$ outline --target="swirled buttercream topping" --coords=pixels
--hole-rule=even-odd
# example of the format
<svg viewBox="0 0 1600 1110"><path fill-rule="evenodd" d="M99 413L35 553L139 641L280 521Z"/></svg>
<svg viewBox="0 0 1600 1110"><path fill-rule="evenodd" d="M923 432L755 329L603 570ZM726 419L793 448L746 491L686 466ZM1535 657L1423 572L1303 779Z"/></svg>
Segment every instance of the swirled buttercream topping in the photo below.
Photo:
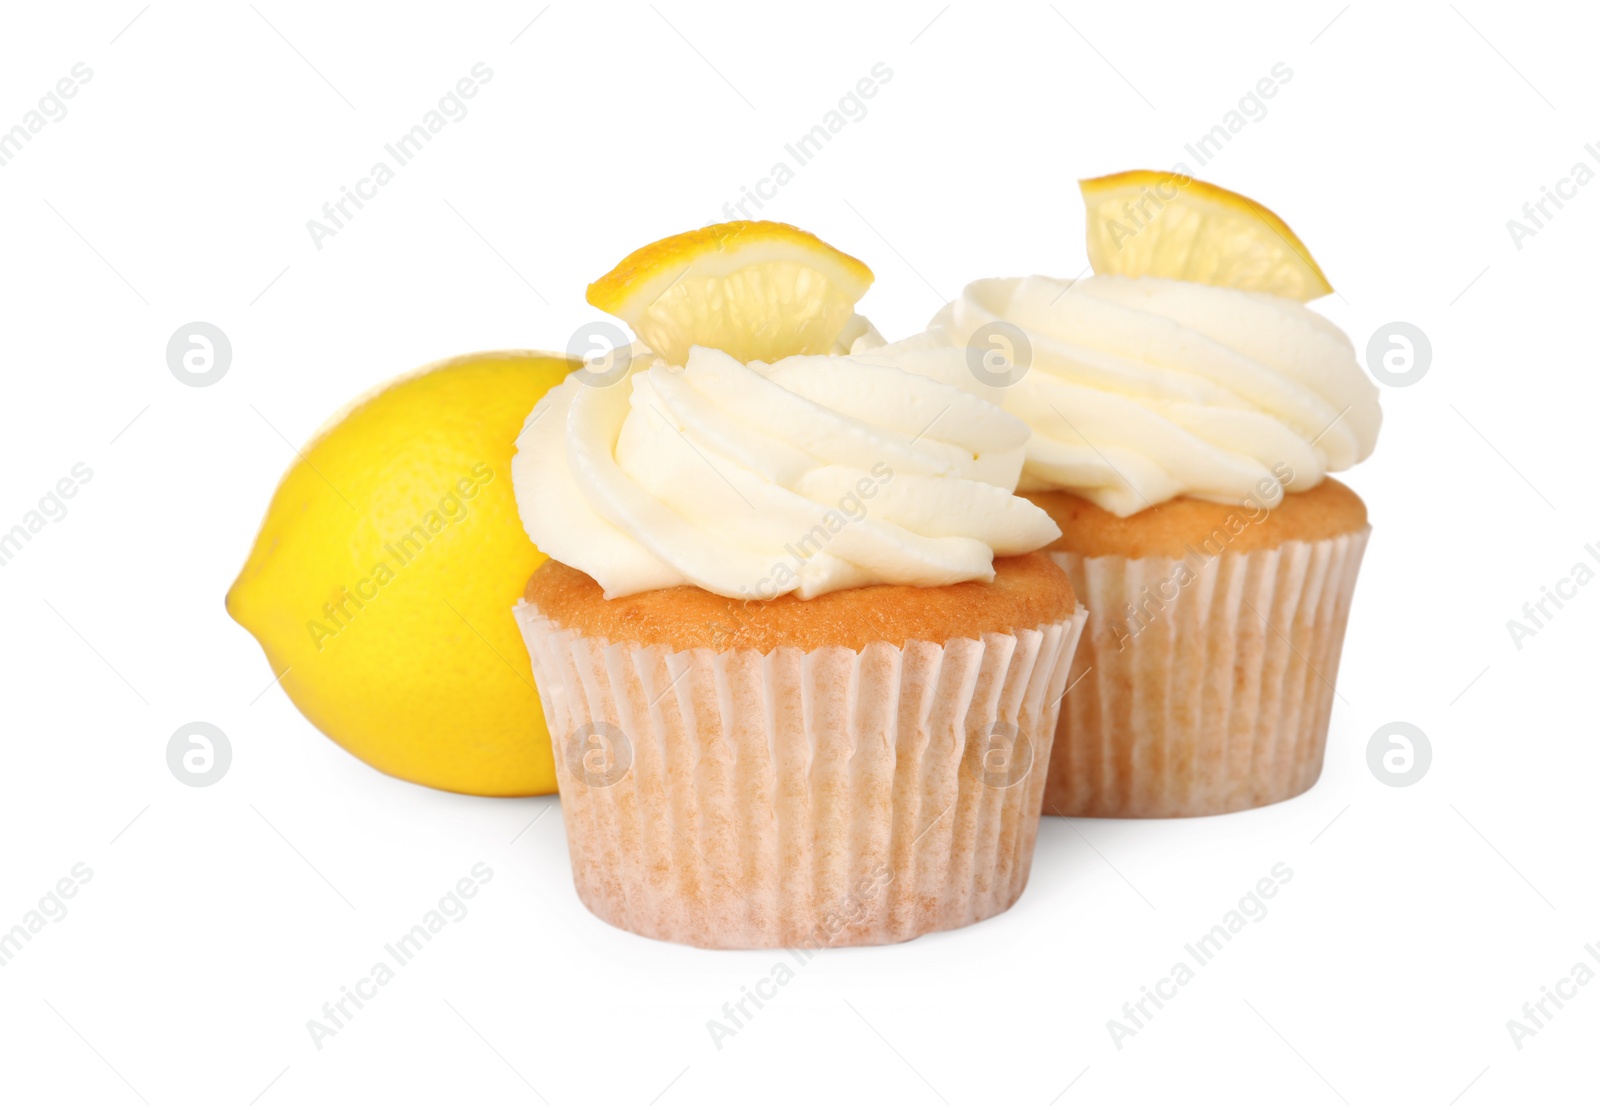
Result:
<svg viewBox="0 0 1600 1110"><path fill-rule="evenodd" d="M979 387L978 391L1025 421L1033 431L1019 490L1067 489L1123 517L1179 495L1222 502L1276 505L1284 493L1312 488L1328 473L1350 467L1371 453L1381 419L1376 390L1357 363L1351 342L1334 324L1295 301L1267 294L1165 279L1094 276L1073 282L1041 277L974 281L935 317L925 337L957 346L1018 346L1027 371L1005 388ZM1007 335L996 323L1020 329L1021 341Z"/></svg>
<svg viewBox="0 0 1600 1110"><path fill-rule="evenodd" d="M758 599L793 593L801 598L868 584L934 586L993 578L993 557L1035 551L1060 534L1046 513L1012 493L1023 466L1028 427L964 388L965 352L951 348L796 357L744 364L717 350L693 346L683 368L669 366L636 347L633 371L613 385L589 384L576 374L541 399L520 435L512 468L518 506L527 534L544 554L590 574L610 597L691 584L723 596Z"/></svg>

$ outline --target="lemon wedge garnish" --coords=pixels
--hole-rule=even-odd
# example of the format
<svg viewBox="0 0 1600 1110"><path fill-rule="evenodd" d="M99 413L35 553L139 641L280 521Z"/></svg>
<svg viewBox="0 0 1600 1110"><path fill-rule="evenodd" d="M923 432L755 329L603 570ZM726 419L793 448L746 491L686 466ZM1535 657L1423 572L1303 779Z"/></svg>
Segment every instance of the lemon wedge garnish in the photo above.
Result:
<svg viewBox="0 0 1600 1110"><path fill-rule="evenodd" d="M653 352L675 365L684 365L690 345L712 346L742 361L772 361L793 354L827 354L852 317L854 306L874 281L870 268L807 232L785 224L766 221L741 221L713 225L667 238L636 250L587 289L589 304L624 320Z"/></svg>
<svg viewBox="0 0 1600 1110"><path fill-rule="evenodd" d="M1303 302L1331 293L1333 289L1305 246L1281 218L1253 200L1223 188L1174 172L1136 170L1080 181L1087 212L1088 253L1094 273L1130 276L1152 276L1275 294Z"/></svg>

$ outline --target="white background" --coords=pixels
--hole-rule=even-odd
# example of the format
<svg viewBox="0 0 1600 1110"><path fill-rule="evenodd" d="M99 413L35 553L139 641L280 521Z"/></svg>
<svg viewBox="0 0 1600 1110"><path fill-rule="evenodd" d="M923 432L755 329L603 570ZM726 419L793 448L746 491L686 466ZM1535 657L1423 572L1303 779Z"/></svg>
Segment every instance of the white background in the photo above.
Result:
<svg viewBox="0 0 1600 1110"><path fill-rule="evenodd" d="M1589 985L1518 1049L1505 1024L1599 943L1594 688L1600 585L1589 585L1519 651L1505 625L1600 542L1594 492L1594 262L1600 183L1588 185L1518 250L1505 225L1599 141L1591 17L1574 5L1307 5L861 4L343 6L275 1L127 3L7 5L0 22L0 128L9 128L80 61L94 77L0 173L0 321L4 339L0 524L9 529L78 461L94 478L0 575L6 766L0 777L0 930L12 926L80 860L94 878L0 975L0 1103L11 1106L942 1105L1504 1106L1593 1100L1600 985ZM640 243L713 221L880 61L894 77L762 213L812 229L877 270L863 308L891 338L917 329L972 277L1084 268L1079 176L1178 162L1276 208L1309 244L1340 293L1317 305L1364 347L1380 324L1408 320L1431 336L1434 363L1420 384L1383 390L1385 424L1375 457L1350 475L1376 522L1350 629L1323 778L1305 797L1261 811L1203 821L1044 821L1030 887L1014 910L978 926L885 949L823 952L736 1037L715 1047L705 1024L772 967L773 954L694 951L625 935L591 918L574 897L559 808L549 799L479 800L408 786L362 766L303 721L221 602L292 451L335 409L378 381L444 355L502 347L560 348L589 319L583 287ZM448 930L319 1051L305 1026L479 860L495 875ZM480 60L494 76L456 121L320 251L304 226ZM1106 1025L1280 860L1295 878L1143 1031L1115 1046ZM218 324L234 345L231 370L209 389L180 384L164 362L168 336L193 319ZM163 755L171 732L194 719L215 723L233 743L232 770L206 790L178 783ZM1397 790L1368 771L1368 737L1398 719L1431 738L1432 765L1420 784ZM1183 152L1280 61L1293 80L1202 170Z"/></svg>

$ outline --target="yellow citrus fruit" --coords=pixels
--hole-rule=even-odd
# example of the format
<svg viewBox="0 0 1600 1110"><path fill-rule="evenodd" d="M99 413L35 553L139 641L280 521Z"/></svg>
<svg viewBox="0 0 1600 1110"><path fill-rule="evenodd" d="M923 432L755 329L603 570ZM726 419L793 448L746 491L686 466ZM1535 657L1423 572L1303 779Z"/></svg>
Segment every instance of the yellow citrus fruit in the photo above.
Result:
<svg viewBox="0 0 1600 1110"><path fill-rule="evenodd" d="M799 228L770 221L735 221L675 235L636 250L587 289L588 303L624 320L647 347L672 364L683 365L691 344L717 348L742 361L772 361L792 354L828 354L874 279L868 266Z"/></svg>
<svg viewBox="0 0 1600 1110"><path fill-rule="evenodd" d="M1089 257L1094 273L1160 277L1269 293L1304 302L1333 292L1330 284L1300 239L1276 214L1247 197L1179 173L1137 170L1081 181L1080 187L1086 206Z"/></svg>
<svg viewBox="0 0 1600 1110"><path fill-rule="evenodd" d="M319 433L282 478L245 565L226 597L227 610L258 640L288 696L315 726L357 757L384 772L420 784L469 794L516 796L556 791L550 741L512 608L531 573L544 559L522 529L513 494L510 462L519 430L539 399L579 364L565 357L528 352L498 352L464 356L424 368L363 398Z"/></svg>

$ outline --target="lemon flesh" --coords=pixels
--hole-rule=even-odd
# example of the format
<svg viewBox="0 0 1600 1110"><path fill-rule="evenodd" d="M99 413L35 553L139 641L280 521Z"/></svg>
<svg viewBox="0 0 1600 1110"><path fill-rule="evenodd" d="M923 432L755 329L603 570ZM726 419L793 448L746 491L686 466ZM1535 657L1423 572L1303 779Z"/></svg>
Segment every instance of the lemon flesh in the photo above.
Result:
<svg viewBox="0 0 1600 1110"><path fill-rule="evenodd" d="M1160 277L1269 293L1305 302L1334 291L1301 239L1274 213L1247 197L1185 175L1140 169L1079 182L1086 207L1089 260L1095 273Z"/></svg>
<svg viewBox="0 0 1600 1110"><path fill-rule="evenodd" d="M811 234L785 224L766 221L740 221L707 227L664 239L637 250L588 288L589 303L624 320L647 347L674 365L684 365L690 345L712 346L742 361L772 361L793 354L827 354L853 315L854 306L874 281L871 269Z"/></svg>
<svg viewBox="0 0 1600 1110"><path fill-rule="evenodd" d="M292 701L318 729L363 761L395 777L446 790L490 796L539 795L557 790L551 748L525 648L511 614L530 574L544 559L524 533L513 496L510 461L519 429L539 399L579 364L566 358L523 351L468 355L425 368L366 397L319 434L282 478L245 565L226 597L228 613L255 636Z"/></svg>

